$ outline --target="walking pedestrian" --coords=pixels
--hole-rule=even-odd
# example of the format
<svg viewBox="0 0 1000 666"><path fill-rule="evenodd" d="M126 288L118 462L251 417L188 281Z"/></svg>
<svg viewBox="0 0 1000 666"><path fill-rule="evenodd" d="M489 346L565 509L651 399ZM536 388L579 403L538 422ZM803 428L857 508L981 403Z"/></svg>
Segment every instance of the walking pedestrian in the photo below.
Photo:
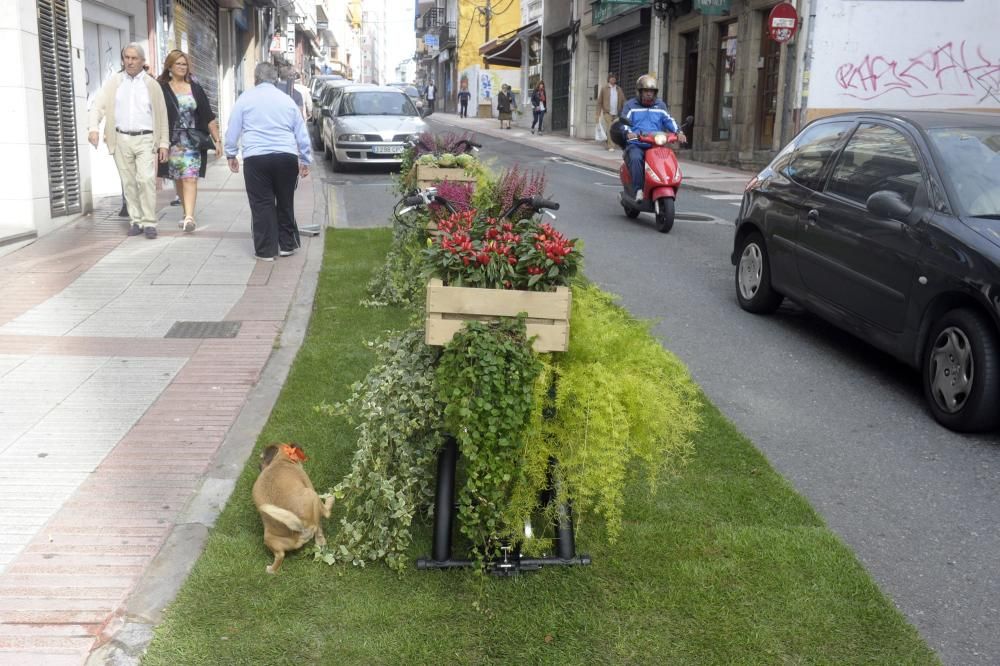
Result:
<svg viewBox="0 0 1000 666"><path fill-rule="evenodd" d="M168 162L159 165L158 176L172 179L184 210L180 226L187 233L193 232L197 226L194 217L197 197L198 179L205 177L208 160L208 151L202 140L207 136L212 140L217 159L223 153L217 120L204 89L193 80L188 56L183 51L173 50L166 57L163 71L158 78L166 100L169 125L171 129Z"/></svg>
<svg viewBox="0 0 1000 666"><path fill-rule="evenodd" d="M88 115L88 140L96 148L98 144L100 122L105 121L104 140L113 156L124 188L125 200L131 222L128 235L135 236L142 234L151 240L157 237L155 206L155 180L154 157L163 164L167 159L169 144L168 117L162 90L159 83L144 71L145 53L141 46L133 41L122 50L124 70L110 77L99 92Z"/></svg>
<svg viewBox="0 0 1000 666"><path fill-rule="evenodd" d="M540 80L537 85L531 96L531 102L533 109L533 120L530 133L534 134L536 123L538 128L538 134L541 135L543 130L543 122L545 113L547 109L547 99L544 82Z"/></svg>
<svg viewBox="0 0 1000 666"><path fill-rule="evenodd" d="M428 85L425 93L429 115L433 113L435 109L436 87L433 80Z"/></svg>
<svg viewBox="0 0 1000 666"><path fill-rule="evenodd" d="M503 84L497 98L498 100L498 116L501 129L511 129L512 111L512 96L510 92L510 88L508 84ZM506 121L506 127L503 126Z"/></svg>
<svg viewBox="0 0 1000 666"><path fill-rule="evenodd" d="M461 82L461 88L458 94L459 108L460 106L459 113L460 118L467 118L468 105L471 95L470 91L468 89L468 81L464 77Z"/></svg>
<svg viewBox="0 0 1000 666"><path fill-rule="evenodd" d="M618 150L611 137L610 126L620 117L625 100L625 96L617 85L616 74L609 73L606 85L600 90L597 101L598 112L597 121L602 127L606 135L606 142L608 151Z"/></svg>
<svg viewBox="0 0 1000 666"><path fill-rule="evenodd" d="M250 205L255 256L262 261L273 261L276 256L291 256L301 244L294 216L294 193L298 176L307 177L312 159L310 141L302 115L296 105L286 93L276 87L277 75L274 65L260 62L255 69L255 87L239 96L233 108L225 137L225 150L231 172L239 173L240 165L236 158L238 147L242 147L245 186Z"/></svg>

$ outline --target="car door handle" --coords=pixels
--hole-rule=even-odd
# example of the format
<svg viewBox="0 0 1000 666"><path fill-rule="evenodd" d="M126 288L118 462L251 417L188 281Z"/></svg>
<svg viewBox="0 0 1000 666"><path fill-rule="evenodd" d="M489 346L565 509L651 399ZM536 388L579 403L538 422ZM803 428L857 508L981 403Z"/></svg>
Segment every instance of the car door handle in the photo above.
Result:
<svg viewBox="0 0 1000 666"><path fill-rule="evenodd" d="M817 223L819 218L819 211L816 209L812 209L808 211L807 216L808 221L813 224Z"/></svg>

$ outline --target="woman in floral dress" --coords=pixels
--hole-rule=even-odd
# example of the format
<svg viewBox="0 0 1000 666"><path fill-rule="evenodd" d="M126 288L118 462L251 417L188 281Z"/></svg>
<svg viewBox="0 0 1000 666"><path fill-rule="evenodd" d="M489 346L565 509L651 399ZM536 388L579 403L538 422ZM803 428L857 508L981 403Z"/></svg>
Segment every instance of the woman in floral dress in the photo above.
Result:
<svg viewBox="0 0 1000 666"><path fill-rule="evenodd" d="M209 100L202 87L192 80L188 56L179 49L169 53L165 61L163 73L158 78L164 91L171 133L171 143L168 161L159 167L159 176L173 179L183 207L183 220L179 223L184 232L193 232L197 226L194 217L198 179L204 177L207 165L207 150L199 150L196 132L200 131L208 134L214 140L216 157L221 156L222 152L218 124Z"/></svg>

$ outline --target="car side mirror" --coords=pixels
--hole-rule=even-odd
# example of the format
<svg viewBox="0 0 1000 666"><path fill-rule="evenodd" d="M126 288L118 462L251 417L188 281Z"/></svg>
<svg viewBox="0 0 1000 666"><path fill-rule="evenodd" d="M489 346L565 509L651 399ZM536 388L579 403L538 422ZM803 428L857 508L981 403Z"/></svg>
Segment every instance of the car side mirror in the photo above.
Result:
<svg viewBox="0 0 1000 666"><path fill-rule="evenodd" d="M880 217L902 221L906 221L914 208L905 202L902 196L897 192L889 190L879 190L868 197L866 204L867 209L873 214Z"/></svg>

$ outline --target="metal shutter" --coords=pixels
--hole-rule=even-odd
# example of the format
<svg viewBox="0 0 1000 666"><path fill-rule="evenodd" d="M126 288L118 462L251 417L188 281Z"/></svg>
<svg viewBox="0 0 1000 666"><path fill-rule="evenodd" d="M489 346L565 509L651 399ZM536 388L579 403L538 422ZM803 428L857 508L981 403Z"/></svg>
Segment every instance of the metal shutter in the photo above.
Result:
<svg viewBox="0 0 1000 666"><path fill-rule="evenodd" d="M571 62L572 54L566 49L556 49L553 56L553 70L552 85L548 92L550 109L551 127L553 131L565 130L569 124L569 103L571 83Z"/></svg>
<svg viewBox="0 0 1000 666"><path fill-rule="evenodd" d="M638 78L649 71L649 52L650 30L647 26L617 36L609 39L609 63L608 72L617 74L618 82L627 98L635 95L635 84Z"/></svg>
<svg viewBox="0 0 1000 666"><path fill-rule="evenodd" d="M218 29L218 18L216 5L213 0L177 0L175 5L174 30L174 43L169 47L184 50L189 56L191 69L196 80L204 89L211 103L213 110L218 113L219 84Z"/></svg>
<svg viewBox="0 0 1000 666"><path fill-rule="evenodd" d="M39 45L44 115L44 121L48 168L51 212L54 217L81 212L81 195L76 126L73 69L67 0L37 0Z"/></svg>

